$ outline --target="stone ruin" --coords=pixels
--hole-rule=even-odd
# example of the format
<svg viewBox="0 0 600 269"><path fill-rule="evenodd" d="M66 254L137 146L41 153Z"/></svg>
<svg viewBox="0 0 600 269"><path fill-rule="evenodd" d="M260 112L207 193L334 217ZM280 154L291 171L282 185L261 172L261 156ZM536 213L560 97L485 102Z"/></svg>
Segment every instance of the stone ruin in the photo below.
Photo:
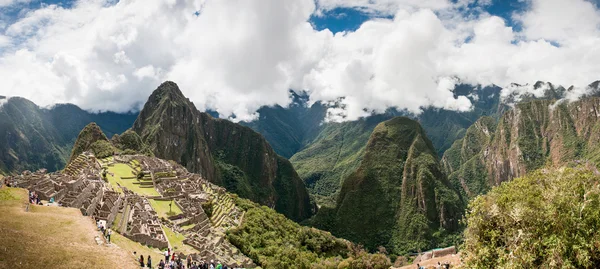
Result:
<svg viewBox="0 0 600 269"><path fill-rule="evenodd" d="M50 173L43 169L33 173L25 170L21 175L4 178L11 184L37 192L42 201L54 198L54 202L62 206L72 207L80 209L83 215L106 221L108 227L134 241L162 250L170 245L161 225L185 236L184 243L198 251L191 254L197 260L219 260L231 267L255 267L254 263L226 239L226 231L241 224L244 212L235 206L235 201L224 189L209 182L199 175L190 173L183 167L175 163L156 158L139 155L120 155L107 162L98 161L92 154L85 152L79 156L62 171ZM146 197L120 186L123 192L115 192L101 176L103 169L116 163L128 164L135 172L126 179L137 180L136 173L142 173L144 177L137 181L140 188L155 188L160 195L155 197ZM160 219L148 199L171 200L182 210L181 214ZM212 216L208 216L202 206L205 202L212 204Z"/></svg>
<svg viewBox="0 0 600 269"><path fill-rule="evenodd" d="M130 191L126 190L125 192L126 202L125 208L129 210L123 216L121 231L123 235L134 241L156 248L161 249L167 248L169 245L156 212L151 206L148 200L144 197L139 196Z"/></svg>

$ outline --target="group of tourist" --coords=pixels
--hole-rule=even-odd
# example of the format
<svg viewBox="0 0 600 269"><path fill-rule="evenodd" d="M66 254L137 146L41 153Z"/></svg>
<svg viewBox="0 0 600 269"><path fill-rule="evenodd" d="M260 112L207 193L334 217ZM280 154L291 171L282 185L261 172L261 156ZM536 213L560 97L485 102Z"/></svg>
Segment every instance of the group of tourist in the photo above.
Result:
<svg viewBox="0 0 600 269"><path fill-rule="evenodd" d="M435 269L450 269L450 263L448 262L443 262L445 263L438 262L436 266L435 265ZM417 264L417 269L425 269L425 267L424 267L419 264Z"/></svg>
<svg viewBox="0 0 600 269"><path fill-rule="evenodd" d="M212 260L209 262L203 260L199 261L194 261L191 255L188 255L185 259L185 261L181 259L182 258L173 252L169 247L164 253L165 260L161 259L156 268L163 269L228 269L227 265L223 264L218 261L216 262ZM148 256L145 261L143 254L138 257L138 263L141 268L154 268L152 262L151 256ZM136 251L133 256L137 257Z"/></svg>
<svg viewBox="0 0 600 269"><path fill-rule="evenodd" d="M112 233L112 231L109 227L108 230L105 226L105 224L100 221L97 221L97 226L99 231L101 231L108 244L110 244L111 237Z"/></svg>
<svg viewBox="0 0 600 269"><path fill-rule="evenodd" d="M29 202L32 204L40 205L43 203L41 203L39 195L34 191L30 191L29 194Z"/></svg>

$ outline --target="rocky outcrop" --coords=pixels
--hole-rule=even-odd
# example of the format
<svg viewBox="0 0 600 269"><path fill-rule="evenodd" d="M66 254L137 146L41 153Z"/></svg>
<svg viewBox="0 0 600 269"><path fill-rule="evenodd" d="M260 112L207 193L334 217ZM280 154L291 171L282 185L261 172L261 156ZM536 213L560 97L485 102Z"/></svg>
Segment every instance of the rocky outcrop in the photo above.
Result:
<svg viewBox="0 0 600 269"><path fill-rule="evenodd" d="M92 149L92 145L99 141L109 142L107 138L100 128L96 123L92 122L83 128L74 144L69 163L71 162L80 155L84 152Z"/></svg>
<svg viewBox="0 0 600 269"><path fill-rule="evenodd" d="M484 192L492 186L498 185L502 182L523 176L529 172L545 166L562 166L570 162L580 160L588 160L597 165L600 161L600 133L600 97L589 97L578 101L570 103L565 101L547 100L536 100L518 104L501 117L494 130L488 125L487 131L493 134L474 142L460 140L444 154L443 161L445 170L451 180L457 185L461 185L464 191L471 197ZM475 132L480 129L477 122L471 129ZM473 186L484 186L474 190ZM458 145L463 145L459 150Z"/></svg>
<svg viewBox="0 0 600 269"><path fill-rule="evenodd" d="M462 198L445 177L433 147L419 123L404 117L397 117L379 124L372 133L366 148L364 157L357 171L344 181L335 209L321 209L315 218L315 225L330 230L335 234L362 244L371 250L383 245L394 253L399 254L428 248L432 242L433 233L441 228L451 232L458 229L458 223L464 208Z"/></svg>
<svg viewBox="0 0 600 269"><path fill-rule="evenodd" d="M174 82L164 82L152 93L132 128L150 148L157 157L173 160L181 164L191 171L200 173L210 181L221 185L243 197L274 208L293 220L301 220L309 217L313 211L308 194L304 185L289 162L276 154L263 137L249 128L226 120L216 119L206 113L199 112L191 101L185 98Z"/></svg>

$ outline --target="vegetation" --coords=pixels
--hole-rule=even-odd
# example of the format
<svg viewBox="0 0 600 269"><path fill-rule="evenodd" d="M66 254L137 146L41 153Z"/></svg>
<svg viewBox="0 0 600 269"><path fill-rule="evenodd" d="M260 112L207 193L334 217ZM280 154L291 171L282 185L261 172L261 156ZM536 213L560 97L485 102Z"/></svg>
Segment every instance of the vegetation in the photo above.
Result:
<svg viewBox="0 0 600 269"><path fill-rule="evenodd" d="M130 129L121 134L120 135L116 134L112 137L111 141L114 146L118 149L126 154L141 154L149 156L154 156L150 147L143 142L141 137L137 133Z"/></svg>
<svg viewBox="0 0 600 269"><path fill-rule="evenodd" d="M153 199L149 199L149 201L152 207L157 213L159 218L165 218L183 213L182 211L176 203L172 201L157 200Z"/></svg>
<svg viewBox="0 0 600 269"><path fill-rule="evenodd" d="M84 152L92 149L92 144L98 141L104 141L109 142L105 135L97 124L92 122L84 127L79 134L73 148L69 162L75 160L78 156ZM104 151L110 151L105 148L109 147L105 144L95 144L96 149L101 153L107 153Z"/></svg>
<svg viewBox="0 0 600 269"><path fill-rule="evenodd" d="M465 243L463 247L463 256L466 268L600 268L600 254L597 250L600 245L600 194L599 175L582 167L555 169L542 169L528 175L503 184L491 190L488 194L478 197L470 203L466 220Z"/></svg>
<svg viewBox="0 0 600 269"><path fill-rule="evenodd" d="M97 245L94 239L95 235L100 235L93 222L87 217L82 216L78 209L29 205L29 211L25 212L28 196L28 192L24 189L2 187L0 192L0 238L0 268L137 268L131 255L120 248L109 248Z"/></svg>
<svg viewBox="0 0 600 269"><path fill-rule="evenodd" d="M290 159L299 175L304 181L311 194L315 195L318 204L322 206L334 207L333 199L326 199L336 195L339 191L343 180L357 170L364 155L364 151L369 138L375 126L382 121L392 117L382 115L351 122L337 123L329 123L324 126L318 137L304 149L296 154Z"/></svg>
<svg viewBox="0 0 600 269"><path fill-rule="evenodd" d="M367 145L365 155L358 170L345 180L335 208L321 208L312 223L317 227L331 231L336 235L363 244L372 251L383 245L393 255L402 255L408 252L423 250L449 242L443 239L459 229L458 223L464 207L461 196L451 186L442 173L433 147L425 135L423 130L417 122L403 117L397 117L391 120L381 123L375 128Z"/></svg>
<svg viewBox="0 0 600 269"><path fill-rule="evenodd" d="M388 268L392 265L385 255L377 254L369 254L344 240L336 238L329 233L312 228L301 226L269 208L257 205L245 199L236 198L236 204L246 211L243 222L239 227L231 229L227 233L228 240L259 265L265 269L274 268Z"/></svg>
<svg viewBox="0 0 600 269"><path fill-rule="evenodd" d="M140 185L138 179L122 179L127 178L135 177L136 173L134 171L129 165L121 163L116 163L113 165L108 167L108 175L107 173L108 182L112 185L113 189L115 189L120 192L122 192L121 187L125 187L130 190L136 193L141 195L152 196L159 196L159 194L153 186L146 186Z"/></svg>
<svg viewBox="0 0 600 269"><path fill-rule="evenodd" d="M90 146L90 149L94 155L98 158L103 158L111 156L113 156L117 150L109 141L101 140L93 142Z"/></svg>
<svg viewBox="0 0 600 269"><path fill-rule="evenodd" d="M446 173L450 181L456 189L460 190L463 196L468 197L473 197L479 194L487 192L491 187L487 180L481 180L488 178L488 172L485 166L485 158L482 151L488 144L491 140L497 124L494 118L488 117L482 117L477 122L467 129L465 137L455 142L444 154L442 161Z"/></svg>
<svg viewBox="0 0 600 269"><path fill-rule="evenodd" d="M16 97L8 98L0 110L0 157L0 173L12 173L26 170L35 171L41 168L45 168L52 172L64 168L69 159L74 142L82 128L91 122L96 122L110 135L126 130L135 120L136 114L98 113L92 113L85 111L74 105L66 104L60 104L48 109L39 107L27 99Z"/></svg>
<svg viewBox="0 0 600 269"><path fill-rule="evenodd" d="M185 238L182 234L175 232L171 229L168 227L163 225L162 227L165 234L169 242L171 247L173 247L174 250L178 252L182 252L185 254L197 253L197 250L196 250L190 246L184 244L183 242Z"/></svg>

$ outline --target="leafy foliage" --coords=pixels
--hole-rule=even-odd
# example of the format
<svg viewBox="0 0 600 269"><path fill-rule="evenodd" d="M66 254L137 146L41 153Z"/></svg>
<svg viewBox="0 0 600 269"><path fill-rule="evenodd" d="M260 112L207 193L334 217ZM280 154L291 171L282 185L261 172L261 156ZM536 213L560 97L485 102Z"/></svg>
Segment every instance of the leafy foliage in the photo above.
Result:
<svg viewBox="0 0 600 269"><path fill-rule="evenodd" d="M96 123L90 123L82 129L75 142L70 159L69 163L76 158L81 154L86 151L91 150L93 144L98 141L104 141L109 142L105 135L100 128ZM107 149L107 144L96 144L96 148L99 152L104 154Z"/></svg>
<svg viewBox="0 0 600 269"><path fill-rule="evenodd" d="M491 190L488 194L478 197L470 203L466 220L467 226L463 251L465 266L470 268L600 268L600 254L597 250L600 245L600 187L598 183L600 177L587 169L577 167L554 170L541 169L529 175L503 184Z"/></svg>
<svg viewBox="0 0 600 269"><path fill-rule="evenodd" d="M334 237L330 233L307 227L303 227L271 209L264 206L259 206L245 199L236 198L236 202L239 207L247 210L241 225L228 231L227 236L228 240L259 265L265 269L274 268L389 268L391 264L385 255L377 254L370 254L346 241Z"/></svg>
<svg viewBox="0 0 600 269"><path fill-rule="evenodd" d="M105 158L111 156L113 156L117 150L109 141L103 140L99 140L94 142L90 145L90 149L96 157L101 158Z"/></svg>
<svg viewBox="0 0 600 269"><path fill-rule="evenodd" d="M141 138L137 133L130 129L129 129L120 135L115 134L111 140L112 144L118 149L122 151L126 154L141 154L149 156L154 156L149 146L144 143Z"/></svg>

